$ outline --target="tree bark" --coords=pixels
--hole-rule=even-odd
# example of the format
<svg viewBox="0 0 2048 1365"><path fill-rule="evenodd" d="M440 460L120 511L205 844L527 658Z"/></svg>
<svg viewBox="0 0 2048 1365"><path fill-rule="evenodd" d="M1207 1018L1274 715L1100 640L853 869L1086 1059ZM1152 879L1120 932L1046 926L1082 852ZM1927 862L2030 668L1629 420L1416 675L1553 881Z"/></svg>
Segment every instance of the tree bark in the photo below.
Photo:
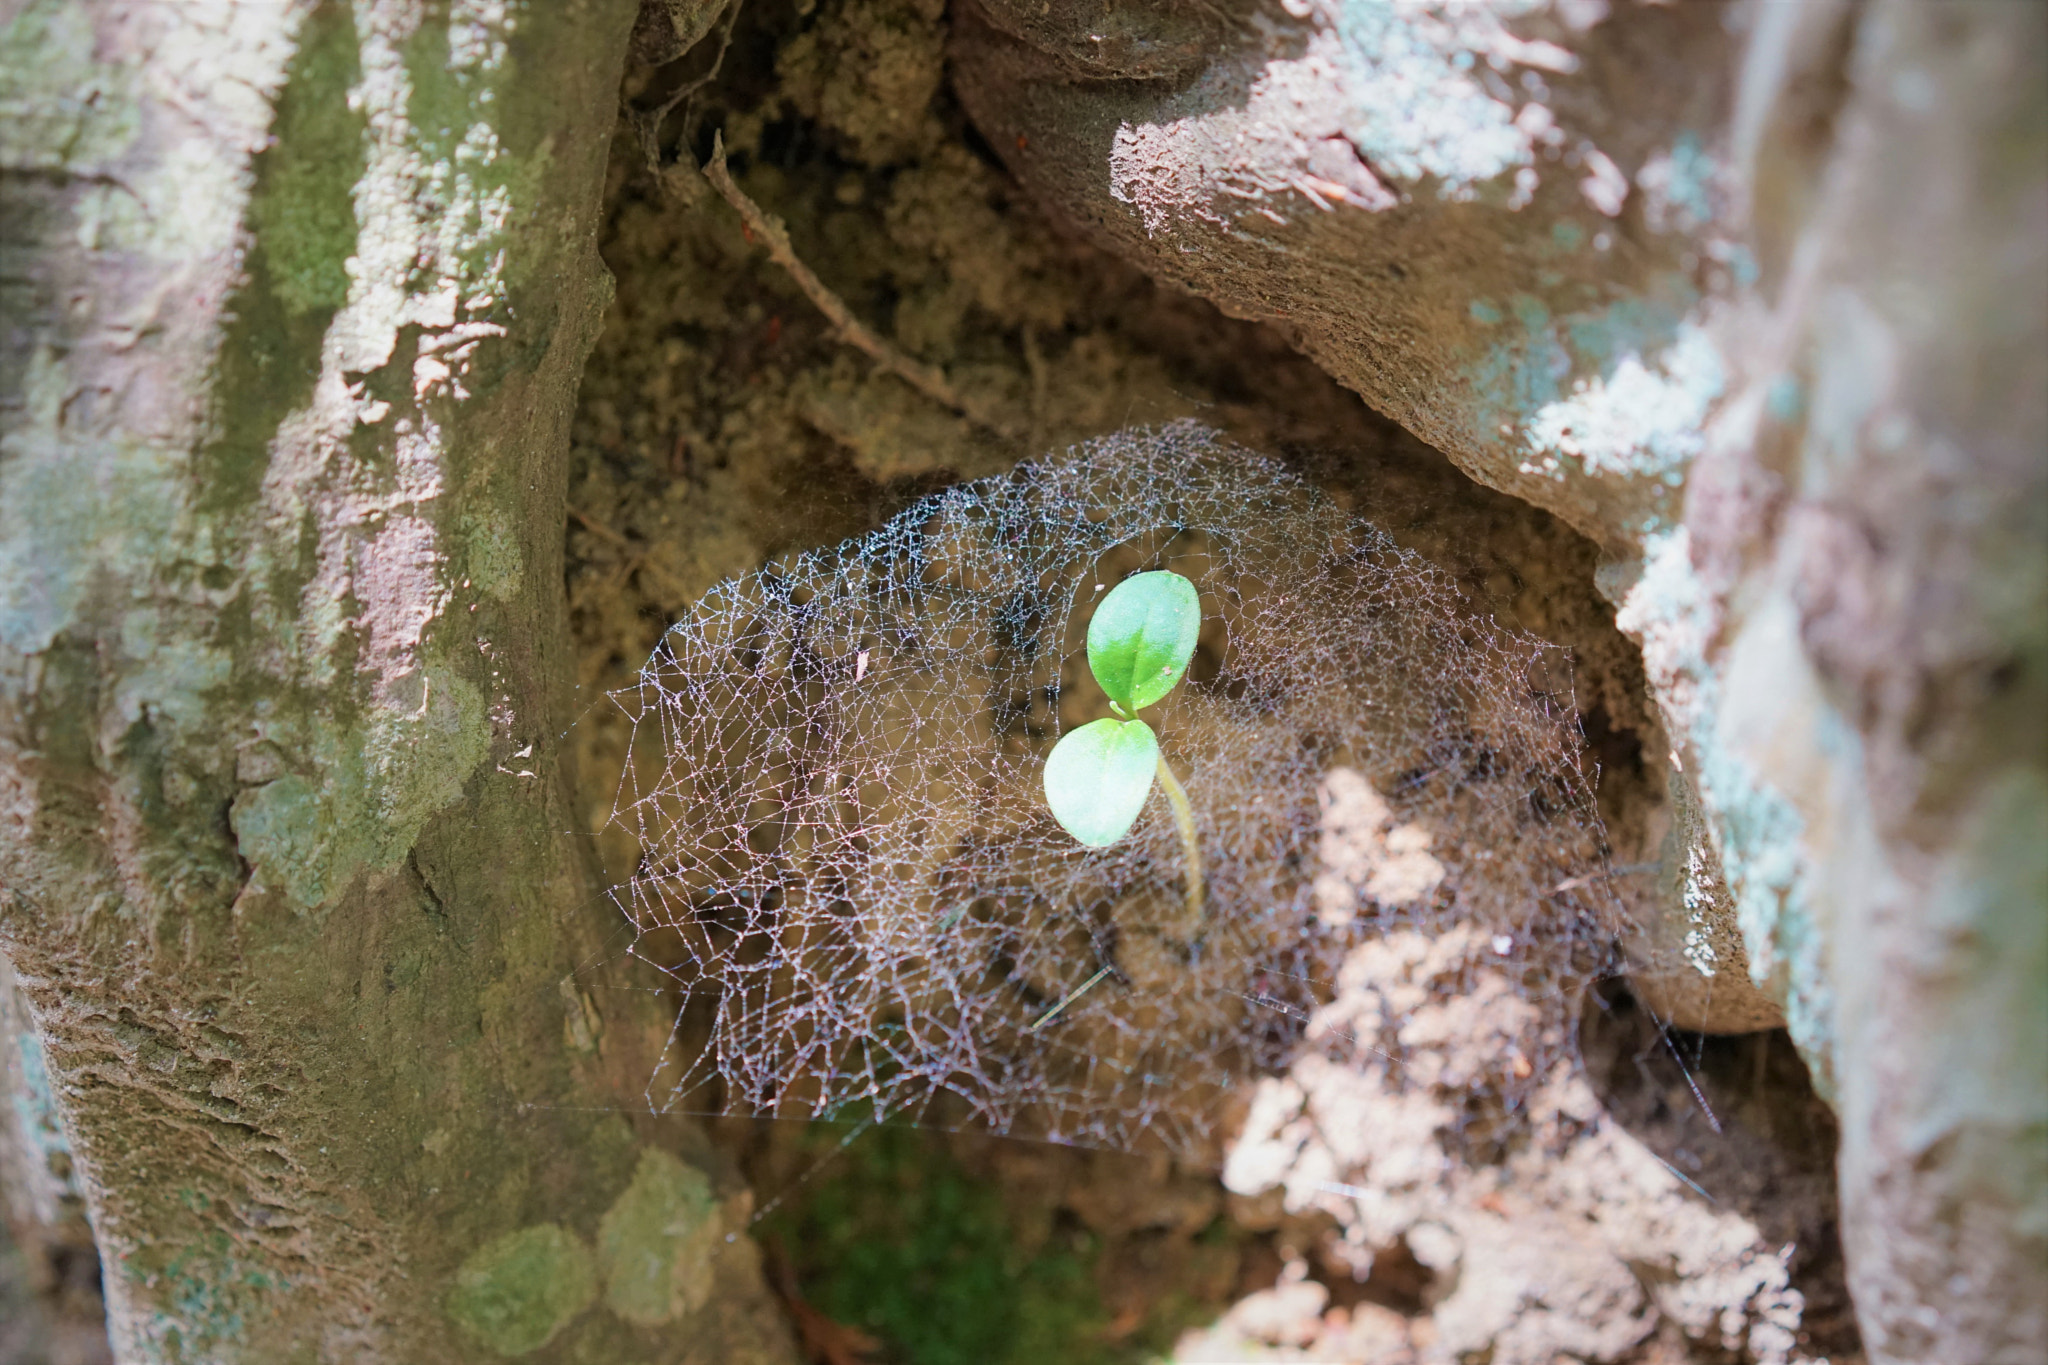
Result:
<svg viewBox="0 0 2048 1365"><path fill-rule="evenodd" d="M556 742L569 719L561 566L567 421L609 289L593 237L632 0L535 5L383 0L308 5L30 1L0 29L0 926L103 1260L111 1339L122 1361L787 1360L790 1351L743 1233L750 1201L690 1130L633 1115L665 1028L658 999L607 966L624 948L573 816Z"/></svg>
<svg viewBox="0 0 2048 1365"><path fill-rule="evenodd" d="M1598 582L1637 641L1668 732L1675 832L1705 831L1665 846L1667 892L1636 982L1687 1027L1738 1032L1782 1017L1843 1122L1840 1174L1848 1271L1874 1361L2023 1360L2048 1357L2048 980L2048 492L2048 86L2048 13L2039 4L1829 0L1721 5L1290 2L1292 19L1210 25L1191 5L963 0L953 48L961 98L990 145L1052 209L1135 262L1236 313L1285 326L1318 363L1485 482L1565 516L1608 551Z"/></svg>
<svg viewBox="0 0 2048 1365"><path fill-rule="evenodd" d="M1843 1129L1839 1169L1847 1273L1871 1360L2023 1362L2048 1358L2048 912L2048 316L2048 11L2031 4L1942 5L1874 0L1760 15L1752 71L1781 48L1785 75L1768 106L1753 175L1757 239L1771 289L1735 393L1690 478L1687 544L1667 547L1632 603L1656 677L1696 696L1690 737L1725 788L1715 815L1753 869L1797 851L1769 912L1744 924L1826 1014L1822 1042ZM1697 617L1657 599L1677 565L1704 590ZM1809 98L1815 75L1839 80L1842 100L1820 121Z"/></svg>

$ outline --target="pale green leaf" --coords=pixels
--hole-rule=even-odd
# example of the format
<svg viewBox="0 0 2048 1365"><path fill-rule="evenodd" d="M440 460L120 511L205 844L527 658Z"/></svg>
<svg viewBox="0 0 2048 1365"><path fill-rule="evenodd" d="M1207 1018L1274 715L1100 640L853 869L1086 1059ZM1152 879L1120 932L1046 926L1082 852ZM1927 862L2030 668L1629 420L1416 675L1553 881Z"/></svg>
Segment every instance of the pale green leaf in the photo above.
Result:
<svg viewBox="0 0 2048 1365"><path fill-rule="evenodd" d="M1067 733L1054 748L1043 771L1046 799L1057 821L1080 843L1093 847L1109 846L1124 836L1140 813L1150 792L1159 756L1157 738L1145 722L1104 718Z"/></svg>
<svg viewBox="0 0 2048 1365"><path fill-rule="evenodd" d="M1160 700L1181 680L1195 649L1202 621L1198 593L1190 580L1167 570L1136 574L1120 582L1096 608L1087 632L1087 650L1091 669L1111 700L1129 714Z"/></svg>

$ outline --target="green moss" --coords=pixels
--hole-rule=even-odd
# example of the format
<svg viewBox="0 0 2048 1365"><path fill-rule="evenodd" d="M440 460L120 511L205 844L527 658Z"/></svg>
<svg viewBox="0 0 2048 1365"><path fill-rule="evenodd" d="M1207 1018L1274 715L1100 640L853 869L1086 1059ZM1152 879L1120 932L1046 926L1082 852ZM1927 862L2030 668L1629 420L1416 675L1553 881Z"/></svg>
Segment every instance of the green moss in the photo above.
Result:
<svg viewBox="0 0 2048 1365"><path fill-rule="evenodd" d="M1078 1228L1058 1227L1036 1252L1021 1249L1032 1237L993 1184L976 1181L950 1157L939 1134L891 1127L861 1137L805 1190L763 1222L762 1235L788 1252L803 1292L820 1312L881 1339L884 1359L904 1365L1109 1365L1154 1358L1196 1309L1191 1304L1161 1305L1147 1324L1113 1342L1106 1339L1109 1317L1096 1286L1100 1244ZM822 1129L814 1143L820 1158L837 1147L837 1136Z"/></svg>
<svg viewBox="0 0 2048 1365"><path fill-rule="evenodd" d="M159 1349L155 1357L170 1362L215 1360L228 1348L244 1340L250 1319L261 1320L268 1311L261 1301L274 1291L291 1289L290 1283L237 1256L235 1243L219 1228L210 1228L200 1236L170 1251L161 1262L151 1262L156 1248L144 1249L131 1269L158 1287L157 1310L141 1324L143 1335ZM211 1202L196 1191L180 1190L179 1202L192 1212L204 1214Z"/></svg>
<svg viewBox="0 0 2048 1365"><path fill-rule="evenodd" d="M711 1260L722 1239L716 1199L704 1174L661 1150L643 1149L632 1180L602 1218L598 1235L598 1259L608 1308L629 1321L647 1326L675 1321L702 1307L712 1282Z"/></svg>
<svg viewBox="0 0 2048 1365"><path fill-rule="evenodd" d="M218 353L214 403L214 435L201 452L194 484L202 511L236 510L257 499L269 462L270 445L284 419L310 401L321 366L321 345L330 319L346 304L349 282L345 267L358 241L352 194L365 166L365 120L348 106L348 92L359 76L356 32L349 7L329 2L309 16L277 102L272 142L253 162L254 183L247 212L249 246L244 277L226 311L229 322ZM289 571L277 587L281 598L293 596L300 585ZM237 547L220 546L221 563L234 562Z"/></svg>
<svg viewBox="0 0 2048 1365"><path fill-rule="evenodd" d="M509 1357L519 1355L543 1346L596 1297L596 1275L589 1252L580 1240L557 1224L532 1225L496 1238L473 1253L461 1267L445 1303L448 1316L468 1334L487 1347Z"/></svg>
<svg viewBox="0 0 2048 1365"><path fill-rule="evenodd" d="M254 241L264 256L269 286L289 316L330 315L346 303L349 285L345 263L356 247L357 229L351 192L364 164L364 121L348 107L348 92L359 76L357 37L351 12L345 5L323 4L306 22L301 43L277 105L271 146L257 160L257 187L250 206Z"/></svg>
<svg viewBox="0 0 2048 1365"><path fill-rule="evenodd" d="M408 190L436 255L432 267L465 298L523 293L532 282L525 272L530 262L550 259L548 250L529 246L535 239L550 240L558 225L552 220L519 212L519 208L546 200L545 181L554 171L554 140L559 130L549 122L520 118L496 97L518 80L518 52L533 36L512 40L517 27L474 16L456 25L421 25L403 44L409 141L420 158L420 168ZM515 362L515 352L503 345L484 347L468 369L468 389L487 392ZM551 331L541 327L521 365L537 365ZM491 311L469 304L471 320Z"/></svg>
<svg viewBox="0 0 2048 1365"><path fill-rule="evenodd" d="M479 592L500 601L510 601L517 593L523 572L523 560L516 537L502 523L468 518L463 524L468 575Z"/></svg>
<svg viewBox="0 0 2048 1365"><path fill-rule="evenodd" d="M458 799L469 776L489 749L490 726L481 692L446 665L430 665L421 672L421 700L417 712L385 707L374 711L369 724L343 731L314 723L311 734L278 734L286 749L307 756L315 775L290 774L248 790L234 802L229 815L241 855L303 908L323 906L342 893L359 870L391 868L404 859L429 817Z"/></svg>

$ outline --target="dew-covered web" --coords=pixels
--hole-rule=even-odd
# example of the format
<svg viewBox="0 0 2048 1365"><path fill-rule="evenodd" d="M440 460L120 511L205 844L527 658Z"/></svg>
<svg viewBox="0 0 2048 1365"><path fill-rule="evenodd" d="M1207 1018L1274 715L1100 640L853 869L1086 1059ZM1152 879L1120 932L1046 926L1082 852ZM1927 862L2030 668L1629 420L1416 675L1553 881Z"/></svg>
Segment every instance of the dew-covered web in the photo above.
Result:
<svg viewBox="0 0 2048 1365"><path fill-rule="evenodd" d="M1565 1001L1605 962L1613 915L1601 890L1602 840L1569 696L1541 691L1567 675L1559 648L1495 624L1443 575L1282 467L1188 424L1106 440L923 500L868 536L717 585L668 633L634 686L615 695L634 722L634 746L616 814L641 840L639 869L618 894L638 933L634 951L671 974L684 1005L650 1098L662 1110L963 1123L1068 1142L1210 1154L1227 1099L1247 1078L1286 1067L1349 950L1398 930L1448 931L1474 947L1436 979L1509 982L1518 999ZM1158 790L1129 836L1109 849L1083 849L1051 820L1040 786L1044 759L1061 732L1109 713L1085 662L1084 633L1094 602L1130 571L1170 567L1198 584L1205 624L1189 682L1147 713L1193 804L1208 887L1202 913L1187 909L1177 827ZM1495 1053L1500 1064L1457 1079L1477 1107L1508 1113L1569 1037L1547 1024ZM1366 1047L1400 1065L1442 1042L1404 1034L1397 1000L1384 1020L1350 1020Z"/></svg>

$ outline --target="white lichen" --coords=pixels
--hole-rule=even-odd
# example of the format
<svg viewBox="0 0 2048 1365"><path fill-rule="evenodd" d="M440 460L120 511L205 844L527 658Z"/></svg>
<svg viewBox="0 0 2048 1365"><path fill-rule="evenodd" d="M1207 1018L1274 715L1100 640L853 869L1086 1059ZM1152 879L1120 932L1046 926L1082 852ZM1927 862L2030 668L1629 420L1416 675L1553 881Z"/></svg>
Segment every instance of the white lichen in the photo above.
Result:
<svg viewBox="0 0 2048 1365"><path fill-rule="evenodd" d="M1529 453L1519 467L1521 472L1563 479L1562 456L1571 458L1587 473L1677 481L1703 446L1702 430L1711 408L1724 391L1726 370L1717 347L1701 325L1682 324L1674 343L1649 365L1636 354L1626 355L1607 376L1579 380L1570 395L1545 405L1527 425L1524 436Z"/></svg>
<svg viewBox="0 0 2048 1365"><path fill-rule="evenodd" d="M1303 3L1289 8L1307 29L1258 20L1252 28L1264 41L1255 71L1225 63L1207 72L1174 106L1192 111L1179 117L1126 123L1117 132L1110 155L1111 194L1140 210L1148 235L1157 235L1185 217L1233 228L1241 217L1287 223L1282 207L1393 209L1418 190L1458 203L1497 183L1509 208L1526 207L1540 185L1539 153L1555 153L1565 139L1548 107L1523 95L1545 89L1540 74L1576 71L1579 57L1559 44L1517 36L1508 22L1545 10L1544 0L1495 0L1485 4L1416 0L1356 0L1350 3ZM1588 169L1588 195L1604 213L1617 213L1630 187L1613 162L1590 143L1581 142L1572 158ZM1520 92L1504 78L1517 67L1530 79ZM1586 27L1588 14L1575 6L1572 27ZM1224 87L1250 74L1249 91Z"/></svg>

